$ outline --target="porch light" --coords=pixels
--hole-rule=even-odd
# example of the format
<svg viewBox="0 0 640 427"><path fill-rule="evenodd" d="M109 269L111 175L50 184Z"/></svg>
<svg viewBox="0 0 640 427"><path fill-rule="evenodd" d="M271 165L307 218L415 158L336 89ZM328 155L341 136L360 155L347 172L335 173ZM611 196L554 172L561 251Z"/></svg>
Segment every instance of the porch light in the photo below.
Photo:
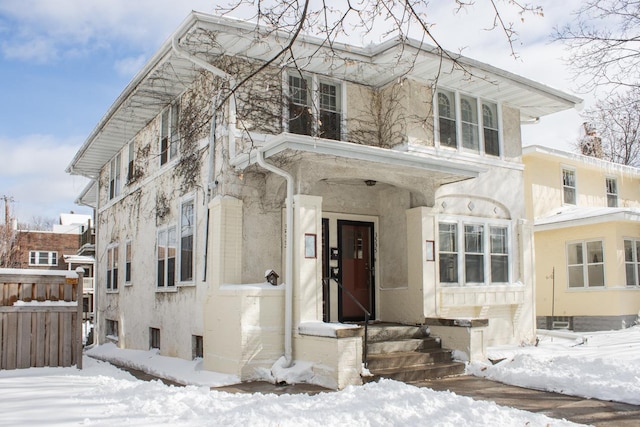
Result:
<svg viewBox="0 0 640 427"><path fill-rule="evenodd" d="M366 185L370 187L376 185L377 181L373 180L366 180L364 181Z"/></svg>
<svg viewBox="0 0 640 427"><path fill-rule="evenodd" d="M277 281L279 276L274 270L267 270L265 273L265 278L267 282L274 286L278 285Z"/></svg>

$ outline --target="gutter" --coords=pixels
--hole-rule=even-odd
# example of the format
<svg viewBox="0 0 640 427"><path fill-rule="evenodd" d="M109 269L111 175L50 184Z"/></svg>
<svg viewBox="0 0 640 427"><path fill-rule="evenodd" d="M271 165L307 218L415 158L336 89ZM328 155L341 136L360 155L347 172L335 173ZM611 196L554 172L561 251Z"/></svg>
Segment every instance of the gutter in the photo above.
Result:
<svg viewBox="0 0 640 427"><path fill-rule="evenodd" d="M292 365L292 307L293 303L292 294L293 270L293 176L287 172L265 161L264 156L264 149L260 148L257 152L257 163L265 169L285 178L287 185L286 219L285 232L286 236L285 285L285 332L284 336L285 344L285 363L284 367L287 368Z"/></svg>

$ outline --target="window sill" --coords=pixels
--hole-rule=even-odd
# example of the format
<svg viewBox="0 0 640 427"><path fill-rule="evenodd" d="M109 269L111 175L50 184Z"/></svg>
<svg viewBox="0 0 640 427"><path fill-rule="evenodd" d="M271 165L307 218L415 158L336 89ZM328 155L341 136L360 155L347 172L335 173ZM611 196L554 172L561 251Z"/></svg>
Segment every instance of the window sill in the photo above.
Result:
<svg viewBox="0 0 640 427"><path fill-rule="evenodd" d="M157 287L156 290L157 293L176 293L177 291L177 287L173 286L175 287L171 287L161 288Z"/></svg>
<svg viewBox="0 0 640 427"><path fill-rule="evenodd" d="M177 287L182 288L186 288L195 287L197 283L189 281L191 282L181 282L177 284Z"/></svg>
<svg viewBox="0 0 640 427"><path fill-rule="evenodd" d="M119 290L117 289L115 290L106 290L106 293L109 294L118 294L119 292Z"/></svg>
<svg viewBox="0 0 640 427"><path fill-rule="evenodd" d="M130 281L129 283L125 283L124 286L127 287L131 287L133 285Z"/></svg>

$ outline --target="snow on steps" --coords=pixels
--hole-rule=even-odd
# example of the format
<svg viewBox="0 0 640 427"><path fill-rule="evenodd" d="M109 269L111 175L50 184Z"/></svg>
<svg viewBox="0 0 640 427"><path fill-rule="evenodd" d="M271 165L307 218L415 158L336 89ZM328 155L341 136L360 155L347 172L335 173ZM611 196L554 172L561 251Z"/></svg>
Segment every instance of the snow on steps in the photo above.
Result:
<svg viewBox="0 0 640 427"><path fill-rule="evenodd" d="M413 382L462 374L465 368L463 363L452 361L452 355L450 350L442 349L439 338L429 336L428 329L415 326L411 326L387 324L369 325L368 360L368 368L373 376L362 378L366 382L374 381L382 377L389 378L405 382Z"/></svg>

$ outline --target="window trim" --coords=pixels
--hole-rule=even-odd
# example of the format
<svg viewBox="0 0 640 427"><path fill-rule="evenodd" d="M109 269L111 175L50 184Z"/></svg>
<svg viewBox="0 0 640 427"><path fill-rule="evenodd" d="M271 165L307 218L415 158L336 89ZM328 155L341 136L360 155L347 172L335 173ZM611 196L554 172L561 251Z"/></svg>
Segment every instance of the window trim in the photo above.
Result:
<svg viewBox="0 0 640 427"><path fill-rule="evenodd" d="M436 252L438 255L438 262L436 263L437 273L437 283L443 287L476 287L501 286L513 284L513 268L511 268L511 264L514 258L513 251L514 247L513 236L513 221L505 219L496 219L448 215L443 215L436 218L437 230L439 230L439 224L456 224L457 266L457 282L440 282L440 239L436 239ZM470 225L483 226L483 270L484 282L467 282L466 277L465 254L466 256L465 233L465 226ZM508 282L493 282L491 275L491 246L490 235L491 227L502 228L506 229L507 237L506 247L507 251L506 255L507 259L507 278Z"/></svg>
<svg viewBox="0 0 640 427"><path fill-rule="evenodd" d="M107 277L105 285L105 288L108 293L114 292L118 292L119 288L118 277L119 270L118 265L118 258L119 254L118 247L119 247L118 243L111 243L107 248L107 262L106 260L107 267L106 274L107 272ZM110 260L112 261L110 264Z"/></svg>
<svg viewBox="0 0 640 427"><path fill-rule="evenodd" d="M156 270L155 277L156 291L176 291L177 279L177 275L176 266L178 254L176 253L173 258L174 260L174 272L173 282L169 281L169 260L171 259L169 256L169 243L170 231L173 229L176 234L177 239L177 226L174 224L157 228L156 239L155 262ZM163 266L163 285L160 285L158 271L159 263L160 233L166 233L166 253ZM177 240L176 243L175 249L177 253Z"/></svg>
<svg viewBox="0 0 640 427"><path fill-rule="evenodd" d="M562 203L563 206L577 206L578 192L577 183L578 183L576 167L561 165L560 176L561 191ZM564 177L565 171L574 173L573 174L574 183L573 187L566 186L568 188L573 188L574 195L574 199L573 203L567 202L565 196L565 185Z"/></svg>
<svg viewBox="0 0 640 427"><path fill-rule="evenodd" d="M181 114L180 101L180 97L161 111L160 116L160 126L158 143L159 151L159 158L160 166L162 167L173 162L179 155L179 143L180 139L179 124ZM164 131L165 123L166 127L167 135L164 135ZM166 139L166 148L163 148Z"/></svg>
<svg viewBox="0 0 640 427"><path fill-rule="evenodd" d="M321 108L321 97L320 90L321 84L336 86L336 107L337 111L332 112L339 114L338 127L338 141L345 141L347 137L346 132L346 95L345 84L343 81L314 74L297 72L292 70L284 74L283 79L283 96L286 107L286 113L283 121L285 131L290 132L289 121L290 123L290 104L292 104L291 89L289 81L291 76L301 78L307 81L307 107L312 111L311 118L310 135L303 133L299 134L322 138L319 134L320 132L320 117L323 111L331 111ZM302 106L302 104L294 103L297 105ZM323 138L333 140L332 138Z"/></svg>
<svg viewBox="0 0 640 427"><path fill-rule="evenodd" d="M479 97L475 95L462 92L444 87L438 87L433 91L432 101L434 112L434 146L441 149L456 151L460 153L468 153L490 158L500 159L504 158L504 141L501 104L493 100ZM454 121L455 137L455 146L442 143L440 133L440 115L439 94L442 94L448 97L452 97L454 118L443 116L443 118ZM472 124L476 127L476 135L478 139L478 144L477 149L464 147L463 141L462 98L469 100L475 100L475 106L476 122ZM495 106L495 111L496 115L495 119L497 128L486 128L497 131L498 141L498 155L487 153L484 133L485 127L483 113L483 105L490 104Z"/></svg>
<svg viewBox="0 0 640 427"><path fill-rule="evenodd" d="M638 250L638 246L640 243L640 238L628 237L623 237L623 256L625 271L625 288L636 288L640 287L640 251ZM626 241L630 241L632 243L633 253L633 257L632 261L626 261L625 245L624 247ZM627 275L627 265L632 265L634 272L634 284L630 284Z"/></svg>
<svg viewBox="0 0 640 427"><path fill-rule="evenodd" d="M607 207L619 207L619 203L618 178L611 176L605 176L605 193L607 201ZM609 182L613 182L615 187L615 193L611 193L610 190ZM615 201L614 206L611 206L610 201L610 196L615 196Z"/></svg>
<svg viewBox="0 0 640 427"><path fill-rule="evenodd" d="M121 152L119 152L110 160L109 173L108 200L112 200L120 196L121 192Z"/></svg>
<svg viewBox="0 0 640 427"><path fill-rule="evenodd" d="M566 279L566 289L569 290L576 291L592 289L603 289L607 287L606 282L606 253L605 238L592 238L594 239L578 240L573 240L565 242L565 257ZM591 286L589 284L589 267L594 265L602 265L603 275L603 284ZM594 242L600 242L602 251L602 261L594 262L589 262L587 245ZM569 267L582 265L583 286L571 286L570 281ZM578 244L582 244L582 264L569 264L569 246Z"/></svg>
<svg viewBox="0 0 640 427"><path fill-rule="evenodd" d="M125 278L124 282L125 286L132 284L132 240L126 240L124 247L124 254L125 265L124 272Z"/></svg>
<svg viewBox="0 0 640 427"><path fill-rule="evenodd" d="M33 250L29 251L29 261L28 265L38 267L53 267L58 266L58 261L59 259L57 251ZM41 263L41 255L46 253L46 263ZM35 262L31 261L35 259Z"/></svg>
<svg viewBox="0 0 640 427"><path fill-rule="evenodd" d="M195 284L196 280L196 245L197 225L196 196L194 193L183 198L180 203L180 213L179 226L177 229L177 234L178 244L176 264L176 283L183 286ZM193 204L193 214L191 232L192 245L191 264L191 279L183 280L182 275L183 250L182 245L183 230L184 224L183 207L189 203Z"/></svg>

